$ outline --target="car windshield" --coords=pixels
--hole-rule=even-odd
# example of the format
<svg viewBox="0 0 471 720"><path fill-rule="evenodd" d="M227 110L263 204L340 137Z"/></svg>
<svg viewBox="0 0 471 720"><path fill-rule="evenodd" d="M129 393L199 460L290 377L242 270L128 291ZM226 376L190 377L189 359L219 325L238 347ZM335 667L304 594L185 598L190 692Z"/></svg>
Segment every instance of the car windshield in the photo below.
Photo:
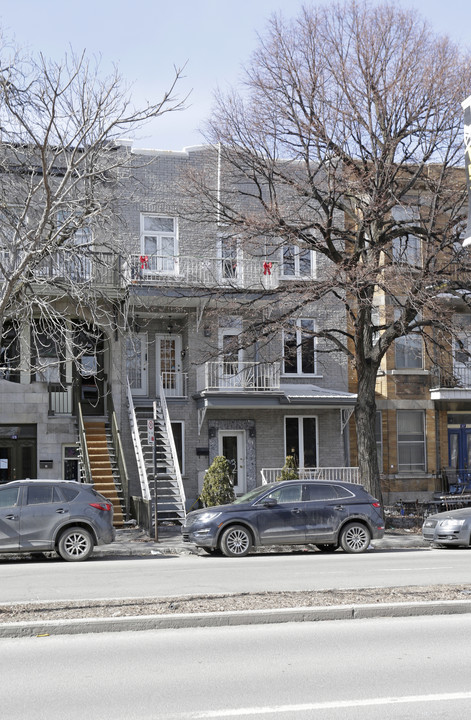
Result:
<svg viewBox="0 0 471 720"><path fill-rule="evenodd" d="M248 503L256 499L262 495L266 493L277 486L277 483L270 483L272 484L267 484L257 487L236 499L232 504L237 504Z"/></svg>

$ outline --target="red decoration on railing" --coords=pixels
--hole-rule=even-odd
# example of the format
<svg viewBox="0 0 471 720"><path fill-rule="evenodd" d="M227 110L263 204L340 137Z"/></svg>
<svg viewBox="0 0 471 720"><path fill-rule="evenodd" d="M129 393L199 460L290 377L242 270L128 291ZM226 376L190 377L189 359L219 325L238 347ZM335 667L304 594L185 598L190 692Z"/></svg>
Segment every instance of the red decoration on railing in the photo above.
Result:
<svg viewBox="0 0 471 720"><path fill-rule="evenodd" d="M141 254L140 259L141 270L144 269L148 269L148 256L146 255L142 255Z"/></svg>
<svg viewBox="0 0 471 720"><path fill-rule="evenodd" d="M265 261L263 265L263 271L264 275L271 275L272 262L267 262Z"/></svg>

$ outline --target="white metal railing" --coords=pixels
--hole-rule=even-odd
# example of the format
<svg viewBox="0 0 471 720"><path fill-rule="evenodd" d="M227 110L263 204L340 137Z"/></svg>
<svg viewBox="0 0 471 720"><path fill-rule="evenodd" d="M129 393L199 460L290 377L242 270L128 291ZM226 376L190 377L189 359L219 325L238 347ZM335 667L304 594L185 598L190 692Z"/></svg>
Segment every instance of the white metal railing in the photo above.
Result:
<svg viewBox="0 0 471 720"><path fill-rule="evenodd" d="M243 362L211 361L204 364L204 378L200 370L198 374L198 390L227 390L256 391L260 392L278 390L280 389L280 363L250 362Z"/></svg>
<svg viewBox="0 0 471 720"><path fill-rule="evenodd" d="M139 433L137 421L135 413L134 404L129 379L127 379L127 396L129 417L131 429L131 433L136 459L143 500L150 500L151 496L142 448Z"/></svg>
<svg viewBox="0 0 471 720"><path fill-rule="evenodd" d="M181 397L186 398L188 395L188 374L179 372L161 372L161 383L163 391L166 397Z"/></svg>
<svg viewBox="0 0 471 720"><path fill-rule="evenodd" d="M339 481L360 484L359 471L359 467L318 467L314 468L298 468L296 472L300 480L322 480L330 482ZM282 468L264 468L261 470L262 484L275 482L281 477Z"/></svg>
<svg viewBox="0 0 471 720"><path fill-rule="evenodd" d="M185 513L185 502L186 500L178 457L174 440L172 427L165 396L162 385L162 381L160 378L159 386L160 400L161 410L165 423L171 451L172 459L176 477L177 483L179 489L183 512ZM154 421L155 423L156 413L155 402L154 405Z"/></svg>
<svg viewBox="0 0 471 720"><path fill-rule="evenodd" d="M225 258L211 258L184 256L131 255L127 276L131 282L148 283L173 283L186 285L215 287L226 286L238 288L265 289L278 288L280 276L279 263L273 262L268 263L262 258L229 260Z"/></svg>
<svg viewBox="0 0 471 720"><path fill-rule="evenodd" d="M432 370L432 377L431 386L435 387L451 389L452 388L471 389L471 363L462 364L460 365L455 363L452 371L438 367L434 367Z"/></svg>

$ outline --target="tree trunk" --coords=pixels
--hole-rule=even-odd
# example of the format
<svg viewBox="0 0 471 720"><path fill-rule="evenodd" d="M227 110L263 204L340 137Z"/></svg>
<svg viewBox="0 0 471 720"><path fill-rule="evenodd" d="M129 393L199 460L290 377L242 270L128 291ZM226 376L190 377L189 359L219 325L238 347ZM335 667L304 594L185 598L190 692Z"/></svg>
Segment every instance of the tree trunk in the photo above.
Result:
<svg viewBox="0 0 471 720"><path fill-rule="evenodd" d="M379 500L382 505L382 495L379 474L376 440L375 434L376 416L375 388L378 368L373 364L369 364L361 369L358 380L358 397L355 409L355 415L360 481L369 493Z"/></svg>

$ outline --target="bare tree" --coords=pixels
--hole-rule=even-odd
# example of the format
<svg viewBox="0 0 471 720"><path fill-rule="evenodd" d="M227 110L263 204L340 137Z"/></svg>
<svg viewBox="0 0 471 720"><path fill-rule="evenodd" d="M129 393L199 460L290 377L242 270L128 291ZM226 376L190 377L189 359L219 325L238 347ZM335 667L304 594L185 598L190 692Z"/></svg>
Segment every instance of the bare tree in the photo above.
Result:
<svg viewBox="0 0 471 720"><path fill-rule="evenodd" d="M44 364L54 365L62 352L80 363L84 350L74 341L87 327L93 336L95 327L118 328L124 295L119 293L125 269L117 238L122 181L132 173L133 158L122 138L163 113L184 109L184 102L173 94L183 70L175 68L173 80L162 98L139 108L133 107L130 91L116 70L106 77L101 75L99 63L71 53L60 62L53 62L44 57L24 57L3 38L0 43L0 371L4 377L29 368L45 372ZM21 353L21 341L33 346ZM32 329L22 334L21 325Z"/></svg>
<svg viewBox="0 0 471 720"><path fill-rule="evenodd" d="M202 200L201 218L216 217L223 231L245 237L248 248L266 247L267 259L280 257L280 247L295 247L298 255L313 249L323 269L316 279L290 284L285 293L280 283L269 301L280 310L260 325L252 321L251 332L266 336L305 305L318 302L342 303L347 322L317 329L315 335L346 356L355 372L358 397L355 414L361 480L375 496L381 497L375 438L375 386L382 359L398 338L420 335L434 356L449 346L452 309L443 302L443 294L460 295L469 282L470 259L459 243L465 220L466 188L462 169L463 157L461 100L468 95L471 84L471 59L446 37L437 37L419 15L391 4L372 5L354 0L345 4L306 8L292 22L273 16L246 71L242 91L217 94L215 108L208 126L208 138L218 149L220 185L210 181L216 174L194 178L195 196Z"/></svg>

